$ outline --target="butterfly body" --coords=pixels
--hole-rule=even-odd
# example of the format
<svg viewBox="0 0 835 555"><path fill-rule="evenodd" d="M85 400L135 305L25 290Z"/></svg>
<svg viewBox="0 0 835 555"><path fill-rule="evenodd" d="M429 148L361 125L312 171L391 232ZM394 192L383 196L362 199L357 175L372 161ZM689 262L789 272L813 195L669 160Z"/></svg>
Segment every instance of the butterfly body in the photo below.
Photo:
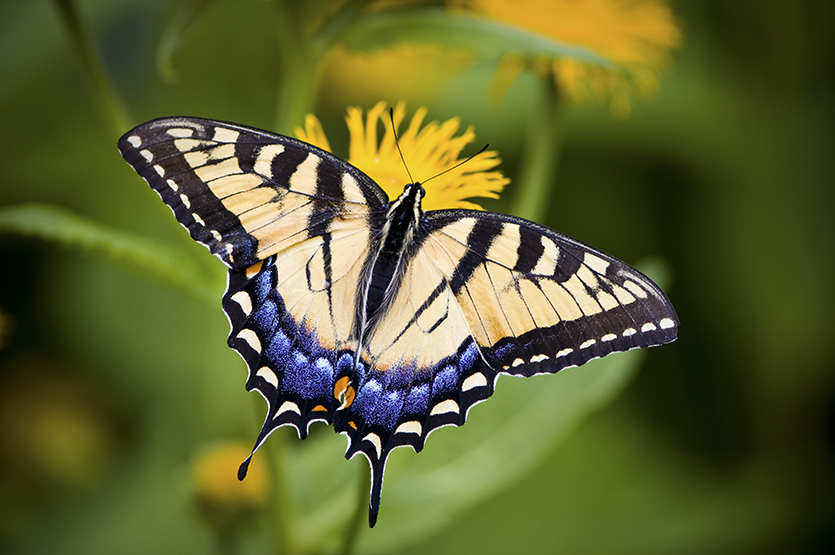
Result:
<svg viewBox="0 0 835 555"><path fill-rule="evenodd" d="M373 325L387 300L392 298L392 292L397 288L402 269L405 265L409 248L413 246L414 239L422 213L420 203L424 193L420 184L408 184L399 198L388 207L379 238L377 238L374 253L368 262L369 270L363 273L369 276L364 280L368 285L364 288L359 288L361 309L356 320L360 331L360 337L364 336L369 326Z"/></svg>
<svg viewBox="0 0 835 555"><path fill-rule="evenodd" d="M678 321L663 291L635 269L587 245L532 222L500 214L471 210L422 211L423 186L410 183L393 202L365 173L329 153L300 141L238 125L196 118L165 118L145 123L124 135L118 145L124 157L161 197L188 232L230 268L222 305L230 321L229 346L241 354L249 369L246 389L258 391L268 402L268 413L252 453L280 426L294 426L303 439L314 421L323 421L349 438L346 456L366 455L373 471L369 524L376 522L386 459L394 448L407 445L420 452L430 432L444 425L463 425L470 407L492 395L499 373L527 376L555 372L613 352L666 343L675 339ZM241 467L239 478L245 474L249 458Z"/></svg>

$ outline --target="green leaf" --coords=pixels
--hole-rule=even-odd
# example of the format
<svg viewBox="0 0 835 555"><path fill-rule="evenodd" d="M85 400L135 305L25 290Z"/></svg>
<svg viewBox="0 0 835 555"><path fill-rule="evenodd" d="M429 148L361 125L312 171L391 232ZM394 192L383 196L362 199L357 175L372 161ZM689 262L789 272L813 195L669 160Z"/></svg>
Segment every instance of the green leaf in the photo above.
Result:
<svg viewBox="0 0 835 555"><path fill-rule="evenodd" d="M508 54L517 54L527 56L538 56L567 57L588 63L603 66L614 66L611 60L586 48L572 45L511 25L479 16L451 13L442 8L416 8L393 11L384 11L371 13L356 22L341 37L345 46L353 50L368 51L403 43L431 43L450 49L469 49L482 58L500 58Z"/></svg>
<svg viewBox="0 0 835 555"><path fill-rule="evenodd" d="M117 265L123 266L163 284L200 298L210 299L213 304L217 303L217 281L201 272L185 253L155 241L84 218L64 208L45 204L29 203L0 209L0 232L8 233L45 240L69 247L79 248Z"/></svg>
<svg viewBox="0 0 835 555"><path fill-rule="evenodd" d="M637 368L642 353L625 353L587 364L583 367L566 370L555 376L541 376L526 380L502 376L497 393L483 406L473 409L464 430L444 429L434 434L421 454L416 456L403 451L392 457L382 504L379 531L361 537L361 552L387 552L450 524L454 516L471 508L508 486L535 466L554 446L576 428L587 416L613 399L629 381Z"/></svg>

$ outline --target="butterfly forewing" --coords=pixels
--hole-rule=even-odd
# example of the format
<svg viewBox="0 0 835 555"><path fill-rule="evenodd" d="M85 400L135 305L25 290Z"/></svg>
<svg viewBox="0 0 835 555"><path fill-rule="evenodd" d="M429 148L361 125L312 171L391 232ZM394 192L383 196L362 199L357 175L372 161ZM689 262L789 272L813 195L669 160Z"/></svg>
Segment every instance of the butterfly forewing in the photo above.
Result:
<svg viewBox="0 0 835 555"><path fill-rule="evenodd" d="M380 212L386 199L384 194L365 174L329 153L293 139L242 126L195 118L163 118L143 124L123 136L118 143L122 155L157 192L194 239L203 244L231 268L243 269L312 236L319 235L334 219L355 221L357 225L368 225L367 214Z"/></svg>
<svg viewBox="0 0 835 555"><path fill-rule="evenodd" d="M425 241L432 257L446 275L475 339L488 363L501 372L528 376L540 373L552 373L613 352L668 343L676 338L677 318L671 304L661 290L640 272L596 249L537 224L501 214L461 210L433 212L428 215L429 238Z"/></svg>

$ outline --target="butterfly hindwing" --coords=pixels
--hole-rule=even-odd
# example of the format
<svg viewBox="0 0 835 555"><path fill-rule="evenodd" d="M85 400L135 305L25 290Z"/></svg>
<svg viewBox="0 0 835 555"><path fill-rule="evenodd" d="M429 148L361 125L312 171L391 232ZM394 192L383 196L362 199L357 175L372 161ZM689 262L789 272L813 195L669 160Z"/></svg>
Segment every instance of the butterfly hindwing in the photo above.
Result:
<svg viewBox="0 0 835 555"><path fill-rule="evenodd" d="M301 438L306 437L313 421L332 422L334 412L341 402L333 392L339 376L351 374L356 349L350 338L352 327L351 313L355 287L364 254L364 237L356 241L354 235L364 231L356 231L333 240L331 235L312 238L242 271L231 270L222 305L231 323L229 346L241 354L249 369L247 390L258 390L268 403L268 414L254 450L279 426L293 425ZM329 256L330 249L337 251Z"/></svg>

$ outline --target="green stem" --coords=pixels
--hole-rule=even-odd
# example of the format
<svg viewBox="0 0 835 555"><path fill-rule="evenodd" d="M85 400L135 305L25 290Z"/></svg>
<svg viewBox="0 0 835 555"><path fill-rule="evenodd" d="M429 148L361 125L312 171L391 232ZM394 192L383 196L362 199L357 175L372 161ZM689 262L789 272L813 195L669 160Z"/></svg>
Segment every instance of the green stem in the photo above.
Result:
<svg viewBox="0 0 835 555"><path fill-rule="evenodd" d="M82 24L74 0L54 0L69 35L72 46L81 65L88 85L94 96L98 99L97 106L103 111L105 116L117 135L121 135L130 127L129 120L125 111L106 79L103 69L93 50L90 40Z"/></svg>
<svg viewBox="0 0 835 555"><path fill-rule="evenodd" d="M562 141L560 123L559 99L552 75L546 75L540 78L539 97L532 115L518 178L516 179L517 189L511 213L520 217L535 221L543 221L547 213L550 198L549 190L556 178Z"/></svg>
<svg viewBox="0 0 835 555"><path fill-rule="evenodd" d="M354 550L362 524L363 516L367 515L370 491L370 470L361 465L361 476L358 482L358 487L355 510L353 515L347 526L343 545L342 546L341 555L351 555Z"/></svg>
<svg viewBox="0 0 835 555"><path fill-rule="evenodd" d="M262 448L266 447L269 452L268 460L273 480L273 490L275 498L272 504L275 542L275 554L280 555L290 555L296 551L291 524L294 517L292 497L289 493L289 489L287 481L287 473L284 463L283 450L286 446L286 435L279 430L270 436L269 441ZM258 402L258 411L263 410L262 403Z"/></svg>
<svg viewBox="0 0 835 555"><path fill-rule="evenodd" d="M281 133L291 133L294 126L300 125L307 114L312 112L321 79L321 60L333 45L337 43L343 31L362 14L363 8L370 2L366 0L350 0L324 22L322 26L311 36L305 36L299 12L299 4L290 0L276 0L274 4L277 11L277 26L279 45L279 61L281 68L281 80L278 88L275 130Z"/></svg>
<svg viewBox="0 0 835 555"><path fill-rule="evenodd" d="M276 21L279 46L278 53L281 75L278 87L275 127L276 132L288 134L292 133L293 127L302 123L304 116L312 111L319 80L319 67L320 55L312 48L309 40L304 36L302 23L297 12L298 6L290 0L277 0L273 3L277 11Z"/></svg>
<svg viewBox="0 0 835 555"><path fill-rule="evenodd" d="M237 555L241 552L240 545L240 539L236 536L215 536L215 553L218 555Z"/></svg>

